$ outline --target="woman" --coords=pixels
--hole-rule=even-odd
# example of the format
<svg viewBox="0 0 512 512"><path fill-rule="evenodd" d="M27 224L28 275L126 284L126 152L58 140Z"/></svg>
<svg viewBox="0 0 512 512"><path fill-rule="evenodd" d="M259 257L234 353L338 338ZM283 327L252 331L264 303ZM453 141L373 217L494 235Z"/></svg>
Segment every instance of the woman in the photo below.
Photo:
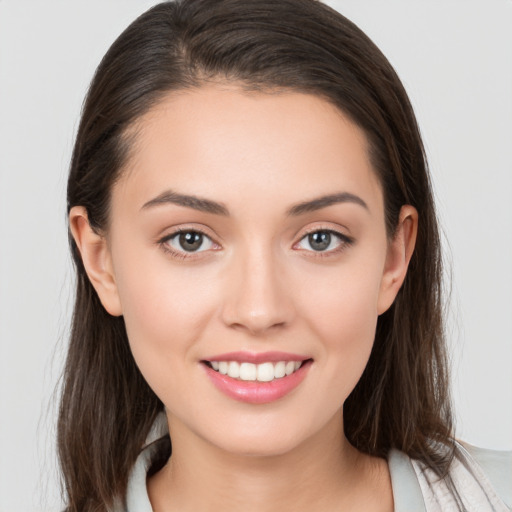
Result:
<svg viewBox="0 0 512 512"><path fill-rule="evenodd" d="M502 479L491 476L507 464L505 456L486 453L492 471L487 477L472 456L453 439L441 311L439 238L426 163L416 121L403 87L387 60L357 27L329 8L313 0L261 1L189 1L162 3L141 16L119 37L101 62L86 98L67 183L72 252L77 266L77 297L59 423L59 446L69 510L267 510L472 510L506 510Z"/></svg>

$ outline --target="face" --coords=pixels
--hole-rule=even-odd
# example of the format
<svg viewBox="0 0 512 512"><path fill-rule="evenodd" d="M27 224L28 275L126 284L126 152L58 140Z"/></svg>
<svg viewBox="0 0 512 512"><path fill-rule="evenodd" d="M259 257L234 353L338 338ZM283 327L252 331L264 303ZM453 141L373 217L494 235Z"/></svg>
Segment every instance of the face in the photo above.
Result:
<svg viewBox="0 0 512 512"><path fill-rule="evenodd" d="M124 174L113 188L110 224L98 265L111 281L105 286L97 275L91 277L106 308L113 314L123 314L134 358L146 380L166 406L172 436L193 435L227 451L248 454L281 454L320 434L331 424L342 430L342 405L362 374L371 351L378 315L390 306L405 274L403 245L389 240L385 228L382 189L369 161L364 133L331 105L318 97L297 93L246 93L233 86L214 85L170 95L138 122L135 146Z"/></svg>

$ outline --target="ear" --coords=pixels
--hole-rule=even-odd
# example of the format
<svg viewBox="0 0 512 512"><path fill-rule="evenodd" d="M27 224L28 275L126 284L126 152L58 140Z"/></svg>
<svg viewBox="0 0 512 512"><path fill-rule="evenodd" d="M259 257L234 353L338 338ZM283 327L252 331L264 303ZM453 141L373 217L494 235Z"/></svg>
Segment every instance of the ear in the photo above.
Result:
<svg viewBox="0 0 512 512"><path fill-rule="evenodd" d="M384 313L392 305L405 278L410 260L414 250L416 240L418 225L418 214L416 209L410 205L403 205L400 212L398 225L392 240L388 244L385 266L380 288L378 303L378 315Z"/></svg>
<svg viewBox="0 0 512 512"><path fill-rule="evenodd" d="M80 206L76 206L70 209L69 220L70 230L79 250L84 266L90 281L97 293L102 304L108 313L114 316L120 316L122 311L113 269L111 254L106 237L99 234L91 228L89 223L86 209Z"/></svg>

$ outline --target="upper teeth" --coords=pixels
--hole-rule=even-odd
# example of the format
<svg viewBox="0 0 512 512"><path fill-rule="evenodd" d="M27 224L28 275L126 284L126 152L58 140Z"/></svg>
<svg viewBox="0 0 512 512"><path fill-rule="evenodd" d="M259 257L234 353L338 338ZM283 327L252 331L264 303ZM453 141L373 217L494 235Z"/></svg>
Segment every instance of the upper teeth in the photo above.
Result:
<svg viewBox="0 0 512 512"><path fill-rule="evenodd" d="M220 373L233 378L238 378L245 381L252 381L269 382L275 379L290 375L300 367L302 363L301 361L281 361L276 363L268 362L260 364L256 364L245 362L241 363L234 361L211 361L212 368Z"/></svg>

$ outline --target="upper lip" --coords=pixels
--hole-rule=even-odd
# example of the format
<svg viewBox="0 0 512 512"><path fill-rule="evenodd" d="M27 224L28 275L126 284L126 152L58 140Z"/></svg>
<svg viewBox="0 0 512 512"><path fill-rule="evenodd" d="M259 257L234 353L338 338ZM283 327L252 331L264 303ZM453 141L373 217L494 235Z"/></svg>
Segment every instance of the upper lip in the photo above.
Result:
<svg viewBox="0 0 512 512"><path fill-rule="evenodd" d="M295 361L303 361L309 359L311 357L302 355L285 352L276 351L260 352L260 353L241 351L236 351L217 355L203 359L208 362L217 361L228 361L247 362L255 364L258 364L266 362Z"/></svg>

